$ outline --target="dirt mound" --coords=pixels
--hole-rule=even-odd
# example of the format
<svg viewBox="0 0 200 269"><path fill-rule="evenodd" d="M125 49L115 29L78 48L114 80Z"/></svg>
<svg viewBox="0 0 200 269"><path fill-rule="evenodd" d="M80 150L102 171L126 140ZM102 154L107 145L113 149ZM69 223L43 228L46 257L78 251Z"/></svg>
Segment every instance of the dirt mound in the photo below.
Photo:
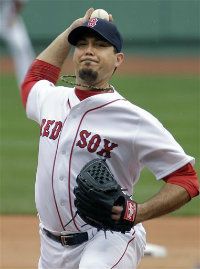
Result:
<svg viewBox="0 0 200 269"><path fill-rule="evenodd" d="M164 217L147 222L144 225L147 231L148 237L148 243L157 244L165 247L167 251L167 256L161 258L149 257L145 256L142 261L138 269L197 269L197 264L200 263L200 250L199 246L200 238L199 230L200 218L195 217L187 218ZM32 216L0 216L1 234L1 240L0 251L1 255L0 260L0 269L30 269L37 268L37 264L39 255L39 246L38 223L37 217Z"/></svg>

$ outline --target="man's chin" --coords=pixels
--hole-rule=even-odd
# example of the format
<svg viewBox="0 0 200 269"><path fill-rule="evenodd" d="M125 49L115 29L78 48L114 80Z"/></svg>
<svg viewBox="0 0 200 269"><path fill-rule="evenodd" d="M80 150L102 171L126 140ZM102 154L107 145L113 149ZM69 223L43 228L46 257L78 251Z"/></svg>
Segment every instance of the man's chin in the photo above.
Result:
<svg viewBox="0 0 200 269"><path fill-rule="evenodd" d="M85 67L79 70L79 76L81 79L82 80L88 83L93 83L97 80L98 74L98 72L94 70L90 67L86 67L85 69Z"/></svg>

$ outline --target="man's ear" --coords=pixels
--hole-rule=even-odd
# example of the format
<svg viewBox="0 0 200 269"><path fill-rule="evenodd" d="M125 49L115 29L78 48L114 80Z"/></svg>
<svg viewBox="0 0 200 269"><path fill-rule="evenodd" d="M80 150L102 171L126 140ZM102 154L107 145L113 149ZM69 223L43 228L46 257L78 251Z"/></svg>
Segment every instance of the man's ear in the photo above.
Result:
<svg viewBox="0 0 200 269"><path fill-rule="evenodd" d="M124 54L122 53L117 53L116 56L116 62L115 66L116 68L119 67L124 60Z"/></svg>

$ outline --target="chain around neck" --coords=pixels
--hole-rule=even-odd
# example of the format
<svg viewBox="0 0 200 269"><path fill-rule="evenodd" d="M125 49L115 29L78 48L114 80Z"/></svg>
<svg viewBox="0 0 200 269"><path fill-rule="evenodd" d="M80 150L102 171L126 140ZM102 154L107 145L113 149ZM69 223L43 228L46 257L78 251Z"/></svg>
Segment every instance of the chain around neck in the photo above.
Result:
<svg viewBox="0 0 200 269"><path fill-rule="evenodd" d="M113 89L111 85L108 86L110 87L104 88L99 87L88 85L84 85L80 84L70 81L70 79L74 79L77 77L74 75L63 75L62 77L61 75L61 80L66 83L73 86L78 86L94 90L101 91L108 91Z"/></svg>

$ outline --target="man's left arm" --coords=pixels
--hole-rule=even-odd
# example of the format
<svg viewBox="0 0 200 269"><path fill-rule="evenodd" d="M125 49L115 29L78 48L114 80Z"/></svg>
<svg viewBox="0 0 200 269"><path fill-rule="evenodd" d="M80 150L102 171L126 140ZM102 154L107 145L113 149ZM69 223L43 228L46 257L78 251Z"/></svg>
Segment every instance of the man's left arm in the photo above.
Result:
<svg viewBox="0 0 200 269"><path fill-rule="evenodd" d="M156 195L147 201L143 203L138 205L137 215L135 221L134 225L135 224L146 221L151 219L156 218L174 211L179 208L186 204L191 198L187 191L184 188L174 184L166 183Z"/></svg>
<svg viewBox="0 0 200 269"><path fill-rule="evenodd" d="M134 223L134 225L138 223L158 217L172 212L181 207L191 200L191 199L199 194L199 184L197 175L194 169L190 163L189 163L184 166L176 171L167 176L163 179L166 183L157 194L156 194L151 198L143 203L137 205L137 214ZM118 221L120 214L121 216L122 209L120 206L114 206L112 212L113 213L112 218Z"/></svg>

